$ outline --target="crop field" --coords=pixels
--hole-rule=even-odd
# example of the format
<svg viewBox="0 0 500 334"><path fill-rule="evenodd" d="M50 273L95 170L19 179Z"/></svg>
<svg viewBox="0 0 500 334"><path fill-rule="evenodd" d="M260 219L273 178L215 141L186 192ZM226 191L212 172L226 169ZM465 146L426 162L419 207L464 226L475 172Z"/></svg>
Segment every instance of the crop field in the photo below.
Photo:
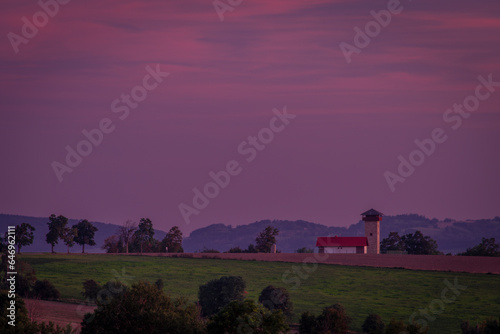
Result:
<svg viewBox="0 0 500 334"><path fill-rule="evenodd" d="M429 333L459 333L460 320L480 321L488 317L498 317L500 313L500 275L408 270L402 269L344 266L328 264L312 264L211 259L105 255L25 254L18 257L27 262L36 270L37 279L49 279L61 293L63 299L82 299L82 282L86 279L93 279L102 284L115 278L130 284L142 280L153 282L160 278L164 280L164 291L173 296L183 296L194 302L197 298L198 287L210 280L227 275L243 276L247 285L247 298L257 300L261 290L270 284L287 288L294 304L295 318L296 323L302 312L308 311L319 314L323 308L335 303L341 303L353 319L352 330L359 331L366 316L371 313L379 314L386 323L392 318L408 321L413 314L414 320L429 325Z"/></svg>

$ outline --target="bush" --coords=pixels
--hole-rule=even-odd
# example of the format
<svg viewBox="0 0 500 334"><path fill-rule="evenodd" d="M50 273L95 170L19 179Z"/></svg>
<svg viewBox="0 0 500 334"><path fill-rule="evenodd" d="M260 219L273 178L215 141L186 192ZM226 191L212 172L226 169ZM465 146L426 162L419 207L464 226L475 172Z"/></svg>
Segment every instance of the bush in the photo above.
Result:
<svg viewBox="0 0 500 334"><path fill-rule="evenodd" d="M60 296L60 292L56 289L52 283L51 283L46 279L42 280L44 281L39 281L41 280L36 281L35 285L33 289L33 295L37 298L43 299L46 300L58 299Z"/></svg>
<svg viewBox="0 0 500 334"><path fill-rule="evenodd" d="M299 333L302 334L311 334L315 332L316 324L316 317L312 314L309 312L303 312L301 316L299 324Z"/></svg>
<svg viewBox="0 0 500 334"><path fill-rule="evenodd" d="M205 284L200 286L198 296L200 305L202 309L202 313L206 316L210 316L217 313L233 300L243 301L246 284L241 276L224 276L219 279L212 280Z"/></svg>
<svg viewBox="0 0 500 334"><path fill-rule="evenodd" d="M155 286L156 286L158 290L163 291L164 285L164 283L162 279L161 278L159 279L155 282Z"/></svg>
<svg viewBox="0 0 500 334"><path fill-rule="evenodd" d="M406 326L403 321L399 320L399 321L394 320L396 319L391 319L390 323L386 326L385 334L398 334L403 333L407 330Z"/></svg>
<svg viewBox="0 0 500 334"><path fill-rule="evenodd" d="M340 334L347 333L349 325L352 321L350 317L346 314L345 309L341 304L336 304L325 308L320 316L317 317L316 326L317 330L321 333L336 333Z"/></svg>
<svg viewBox="0 0 500 334"><path fill-rule="evenodd" d="M281 310L271 311L256 303L252 300L246 300L244 301L232 301L213 317L207 328L209 334L230 334L253 333L262 333L273 334L286 333L289 329L286 323L286 319Z"/></svg>
<svg viewBox="0 0 500 334"><path fill-rule="evenodd" d="M83 296L91 301L95 302L97 298L98 293L101 289L101 287L96 281L92 280L85 280L83 283L83 290L82 294Z"/></svg>
<svg viewBox="0 0 500 334"><path fill-rule="evenodd" d="M263 289L259 297L259 302L263 304L263 306L272 311L275 310L281 310L286 317L290 320L292 316L293 308L293 304L290 299L289 293L285 288L279 287L275 287L271 285Z"/></svg>
<svg viewBox="0 0 500 334"><path fill-rule="evenodd" d="M302 248L300 248L296 250L296 253L314 253L314 250L310 248L304 247Z"/></svg>
<svg viewBox="0 0 500 334"><path fill-rule="evenodd" d="M82 334L105 334L109 333L132 334L159 334L167 333L200 334L205 333L206 327L195 304L188 304L184 298L173 300L155 286L145 282L139 282L115 297L106 304L101 305L92 313L86 314L82 324Z"/></svg>
<svg viewBox="0 0 500 334"><path fill-rule="evenodd" d="M370 334L383 334L385 326L380 316L376 314L369 314L363 323L362 328L363 332Z"/></svg>
<svg viewBox="0 0 500 334"><path fill-rule="evenodd" d="M481 323L471 327L469 321L462 321L461 326L462 334L489 334L500 333L500 316L499 320L492 318L486 320Z"/></svg>
<svg viewBox="0 0 500 334"><path fill-rule="evenodd" d="M243 253L243 250L238 246L236 247L230 248L228 252L229 253Z"/></svg>

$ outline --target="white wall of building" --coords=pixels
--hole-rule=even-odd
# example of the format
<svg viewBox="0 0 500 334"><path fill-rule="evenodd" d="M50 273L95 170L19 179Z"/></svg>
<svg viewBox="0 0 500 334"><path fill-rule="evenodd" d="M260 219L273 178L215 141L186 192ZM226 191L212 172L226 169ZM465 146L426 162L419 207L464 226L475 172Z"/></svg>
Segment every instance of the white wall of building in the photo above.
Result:
<svg viewBox="0 0 500 334"><path fill-rule="evenodd" d="M324 253L335 254L355 254L356 252L356 247L324 247Z"/></svg>

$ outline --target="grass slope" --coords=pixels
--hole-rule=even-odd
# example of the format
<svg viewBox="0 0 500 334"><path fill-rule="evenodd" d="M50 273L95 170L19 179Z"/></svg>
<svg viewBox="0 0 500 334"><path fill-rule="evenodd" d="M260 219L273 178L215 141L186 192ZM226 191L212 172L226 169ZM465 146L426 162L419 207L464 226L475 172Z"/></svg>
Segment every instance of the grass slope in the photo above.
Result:
<svg viewBox="0 0 500 334"><path fill-rule="evenodd" d="M467 286L453 303L446 304L443 312L436 315L436 319L428 323L431 333L458 333L461 319L468 319L474 322L490 316L498 317L500 313L500 276L496 275L419 271L329 265L307 266L314 270L309 274L301 269L302 278L293 272L295 268L301 268L303 264L293 263L153 257L105 255L27 255L19 255L20 260L30 263L36 271L37 279L49 279L59 290L64 298L72 298L81 299L82 283L84 279L93 279L102 284L124 273L131 283L141 280L153 282L159 278L165 281L165 291L173 296L184 296L195 302L197 298L198 286L212 279L227 275L238 275L243 277L247 283L248 298L257 300L261 289L271 284L289 289L295 308L296 322L302 312L309 311L318 314L323 307L336 303L342 303L353 318L352 330L360 331L365 317L370 313L380 314L385 322L389 322L391 318L401 319L407 321L412 313L431 306L438 310L441 293L446 286L444 280L452 282L457 278L459 284ZM283 274L288 271L289 275L283 281ZM415 320L426 319L419 315ZM448 291L447 296L451 298L452 294Z"/></svg>

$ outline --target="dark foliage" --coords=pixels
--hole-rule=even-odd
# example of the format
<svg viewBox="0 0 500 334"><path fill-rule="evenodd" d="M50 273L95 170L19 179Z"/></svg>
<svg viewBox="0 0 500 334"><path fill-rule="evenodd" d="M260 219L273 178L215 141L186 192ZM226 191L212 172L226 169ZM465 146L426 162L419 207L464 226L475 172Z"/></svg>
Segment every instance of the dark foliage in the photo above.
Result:
<svg viewBox="0 0 500 334"><path fill-rule="evenodd" d="M198 296L203 315L208 316L214 315L233 300L243 301L246 284L242 277L238 276L224 276L219 279L212 280L205 284L200 286Z"/></svg>

